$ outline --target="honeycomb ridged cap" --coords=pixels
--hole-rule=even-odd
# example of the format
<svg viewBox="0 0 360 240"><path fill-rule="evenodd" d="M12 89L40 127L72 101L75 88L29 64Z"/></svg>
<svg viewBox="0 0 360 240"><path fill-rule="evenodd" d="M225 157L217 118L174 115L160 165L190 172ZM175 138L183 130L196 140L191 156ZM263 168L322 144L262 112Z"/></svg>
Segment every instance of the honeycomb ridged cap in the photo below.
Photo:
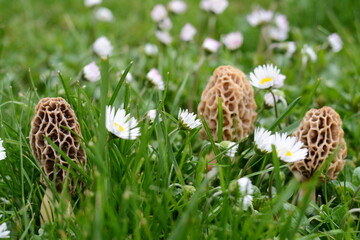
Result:
<svg viewBox="0 0 360 240"><path fill-rule="evenodd" d="M221 97L222 101L223 117L223 125L222 132L223 140L232 141L238 141L243 138L248 136L254 129L254 122L257 115L253 89L243 72L231 66L219 66L214 72L201 96L201 101L198 107L198 114L203 116L209 126L213 139L217 142L218 122L218 97ZM206 139L207 137L204 128L200 131L202 138Z"/></svg>
<svg viewBox="0 0 360 240"><path fill-rule="evenodd" d="M305 144L303 146L308 148L308 156L303 160L293 163L290 168L294 175L298 177L303 181L307 180L312 177L314 173L328 157L330 157L340 145L340 148L337 154L332 161L327 171L328 177L332 180L336 179L340 171L342 171L346 161L344 160L347 154L347 148L342 127L342 122L338 113L330 107L325 106L320 109L312 109L307 112L298 129L292 134Z"/></svg>
<svg viewBox="0 0 360 240"><path fill-rule="evenodd" d="M54 181L55 177L56 188L59 193L61 191L66 177L70 172L58 166L60 164L66 168L70 167L68 163L48 142L44 136L48 137L56 145L77 165L85 169L86 163L86 155L79 142L78 136L81 136L80 127L75 114L70 105L62 98L58 97L59 98L42 98L35 109L35 114L31 123L30 140L30 144L33 154L36 158L45 174L50 181ZM76 193L76 185L84 186L82 182L75 182L70 175L69 178L69 191L72 195ZM43 175L41 175L41 182L48 187Z"/></svg>

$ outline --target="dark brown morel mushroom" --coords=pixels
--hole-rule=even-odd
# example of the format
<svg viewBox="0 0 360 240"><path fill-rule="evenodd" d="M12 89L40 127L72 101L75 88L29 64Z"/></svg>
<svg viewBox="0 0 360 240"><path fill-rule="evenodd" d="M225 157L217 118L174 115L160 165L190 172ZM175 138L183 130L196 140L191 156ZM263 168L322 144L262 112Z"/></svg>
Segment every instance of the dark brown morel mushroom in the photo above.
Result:
<svg viewBox="0 0 360 240"><path fill-rule="evenodd" d="M337 148L340 149L330 164L329 168L327 170L328 177L333 180L336 179L339 173L343 168L345 164L345 158L347 154L347 147L344 138L344 132L342 128L342 122L338 113L332 108L326 106L320 109L312 109L307 112L298 129L292 134L305 144L303 145L308 148L308 156L303 160L293 163L290 167L291 172L302 181L305 181L311 178L315 172L325 161L329 157L334 153Z"/></svg>
<svg viewBox="0 0 360 240"><path fill-rule="evenodd" d="M62 191L65 180L68 176L68 192L73 195L76 193L76 186L83 187L83 182L78 177L76 182L71 175L66 176L71 173L65 169L71 167L67 161L62 157L60 153L55 150L47 140L45 136L53 142L57 146L76 164L80 167L85 169L86 161L85 151L81 147L78 136L81 136L80 127L75 114L70 105L62 98L47 98L41 99L35 109L35 115L31 123L30 144L32 151L49 181L55 181L57 193ZM48 188L44 197L41 212L48 212L52 213L52 209L43 209L54 199L49 188ZM42 174L41 177L41 182L47 187L49 187ZM50 219L43 215L43 219ZM59 165L65 167L60 169ZM72 170L76 172L73 168Z"/></svg>
<svg viewBox="0 0 360 240"><path fill-rule="evenodd" d="M212 136L215 141L218 141L218 97L221 97L222 101L223 119L222 134L223 140L232 141L238 141L243 138L248 136L253 130L254 126L254 122L257 116L253 90L252 86L241 71L231 66L219 66L214 72L201 96L201 101L198 107L198 114L204 116L205 119L211 131ZM203 138L207 138L204 129L202 129L201 134Z"/></svg>

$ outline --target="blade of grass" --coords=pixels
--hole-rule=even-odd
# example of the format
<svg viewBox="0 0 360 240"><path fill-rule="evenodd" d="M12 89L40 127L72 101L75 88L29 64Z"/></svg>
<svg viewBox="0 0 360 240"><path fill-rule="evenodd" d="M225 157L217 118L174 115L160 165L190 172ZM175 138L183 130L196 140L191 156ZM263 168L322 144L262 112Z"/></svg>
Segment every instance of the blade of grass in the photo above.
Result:
<svg viewBox="0 0 360 240"><path fill-rule="evenodd" d="M294 108L301 98L302 97L299 97L295 99L286 109L275 121L270 127L269 129L270 131L274 130L277 125L288 115L290 111Z"/></svg>
<svg viewBox="0 0 360 240"><path fill-rule="evenodd" d="M115 89L109 102L108 101L108 105L113 105L114 102L120 90L122 85L125 80L127 75L131 68L133 63L133 61L131 61L124 71Z"/></svg>
<svg viewBox="0 0 360 240"><path fill-rule="evenodd" d="M218 97L218 129L217 127L218 133L218 142L220 143L222 140L222 135L223 119L222 102L222 98L220 97Z"/></svg>

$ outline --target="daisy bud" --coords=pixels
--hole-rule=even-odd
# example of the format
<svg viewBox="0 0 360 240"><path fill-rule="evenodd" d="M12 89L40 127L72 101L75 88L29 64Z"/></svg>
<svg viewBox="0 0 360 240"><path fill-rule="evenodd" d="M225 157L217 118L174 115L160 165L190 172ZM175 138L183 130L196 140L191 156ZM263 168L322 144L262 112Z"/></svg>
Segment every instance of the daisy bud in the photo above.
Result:
<svg viewBox="0 0 360 240"><path fill-rule="evenodd" d="M235 50L239 48L242 45L243 41L243 37L241 33L239 32L233 32L228 34L224 36L223 35L222 41L226 47L227 48L230 50Z"/></svg>
<svg viewBox="0 0 360 240"><path fill-rule="evenodd" d="M305 44L302 49L301 51L302 55L302 62L304 66L308 61L309 59L313 62L315 62L317 59L317 55L314 50L313 48L306 44Z"/></svg>
<svg viewBox="0 0 360 240"><path fill-rule="evenodd" d="M180 39L183 41L187 42L188 41L192 41L197 31L194 26L189 23L185 24L181 31L180 35Z"/></svg>
<svg viewBox="0 0 360 240"><path fill-rule="evenodd" d="M237 181L239 188L240 194L243 195L252 195L254 193L253 186L250 179L247 177L243 177L237 180Z"/></svg>
<svg viewBox="0 0 360 240"><path fill-rule="evenodd" d="M157 69L153 68L147 74L146 78L152 82L155 86L156 87L160 90L164 90L164 83L162 77Z"/></svg>
<svg viewBox="0 0 360 240"><path fill-rule="evenodd" d="M113 48L110 41L106 37L102 36L103 37L99 37L93 44L93 49L96 54L102 58L106 58L112 54Z"/></svg>
<svg viewBox="0 0 360 240"><path fill-rule="evenodd" d="M172 39L171 35L167 32L161 31L156 31L156 33L155 34L158 40L165 45L167 45L171 44L172 40Z"/></svg>
<svg viewBox="0 0 360 240"><path fill-rule="evenodd" d="M83 75L85 79L91 82L99 81L101 79L101 75L100 70L96 63L94 62L89 63L91 64L86 65L83 69Z"/></svg>
<svg viewBox="0 0 360 240"><path fill-rule="evenodd" d="M170 18L165 18L165 19L159 22L158 25L161 30L165 31L169 31L172 27L173 26L171 21Z"/></svg>
<svg viewBox="0 0 360 240"><path fill-rule="evenodd" d="M149 110L146 115L146 118L147 116L152 124L155 120L157 115L157 110L155 109L151 109L153 110ZM162 120L161 116L159 114L158 116L158 121L161 122Z"/></svg>
<svg viewBox="0 0 360 240"><path fill-rule="evenodd" d="M214 39L210 38L206 38L203 43L202 46L204 49L211 53L213 53L217 52L219 48L221 45L221 43Z"/></svg>
<svg viewBox="0 0 360 240"><path fill-rule="evenodd" d="M112 12L108 8L102 7L96 10L94 14L95 14L95 18L100 21L109 22L113 21L114 18Z"/></svg>
<svg viewBox="0 0 360 240"><path fill-rule="evenodd" d="M8 230L7 223L5 222L1 224L0 227L0 237L1 239L6 238L10 238L10 231Z"/></svg>
<svg viewBox="0 0 360 240"><path fill-rule="evenodd" d="M272 94L270 93L266 93L264 96L264 101L266 105L270 107L274 107L275 103L274 101L274 97L275 95L275 101L278 102L280 100L286 107L287 105L287 103L284 97L284 93L281 91L277 90L273 90L273 91L274 96Z"/></svg>
<svg viewBox="0 0 360 240"><path fill-rule="evenodd" d="M184 1L180 0L171 0L173 1L169 2L168 7L169 11L176 14L180 14L184 13L187 9L187 5Z"/></svg>
<svg viewBox="0 0 360 240"><path fill-rule="evenodd" d="M330 35L329 34L328 39L327 37L329 43L331 47L333 52L338 52L342 49L343 45L342 39L340 37L337 33L334 33Z"/></svg>
<svg viewBox="0 0 360 240"><path fill-rule="evenodd" d="M102 3L102 0L85 0L84 3L86 7L92 7L98 5Z"/></svg>
<svg viewBox="0 0 360 240"><path fill-rule="evenodd" d="M226 0L202 0L200 4L201 9L202 9L205 11L211 12L216 14L220 14L225 11L225 10L228 6L228 1Z"/></svg>
<svg viewBox="0 0 360 240"><path fill-rule="evenodd" d="M260 9L256 9L258 10L254 10L251 14L247 16L247 20L250 25L254 27L257 26L269 23L272 19L274 14L272 11L268 10Z"/></svg>
<svg viewBox="0 0 360 240"><path fill-rule="evenodd" d="M228 150L224 154L230 157L235 157L235 155L238 149L238 144L234 142L228 141L223 141L220 143L216 143L217 146L219 146L221 151Z"/></svg>
<svg viewBox="0 0 360 240"><path fill-rule="evenodd" d="M158 5L155 5L151 12L151 17L154 22L159 22L166 18L167 16L167 11L164 5L160 4L156 4Z"/></svg>
<svg viewBox="0 0 360 240"><path fill-rule="evenodd" d="M3 141L0 137L0 160L2 160L6 158L6 154L5 149L3 146Z"/></svg>
<svg viewBox="0 0 360 240"><path fill-rule="evenodd" d="M145 43L144 50L146 55L150 56L154 56L158 54L158 48L157 46L153 44L147 43L146 45Z"/></svg>

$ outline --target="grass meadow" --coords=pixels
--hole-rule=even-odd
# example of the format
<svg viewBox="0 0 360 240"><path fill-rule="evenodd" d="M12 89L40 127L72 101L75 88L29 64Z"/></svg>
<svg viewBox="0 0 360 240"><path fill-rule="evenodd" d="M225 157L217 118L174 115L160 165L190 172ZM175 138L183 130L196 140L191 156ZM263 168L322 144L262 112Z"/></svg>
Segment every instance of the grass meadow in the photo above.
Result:
<svg viewBox="0 0 360 240"><path fill-rule="evenodd" d="M284 0L264 1L229 0L227 9L218 14L207 12L200 8L200 0L185 0L188 9L182 14L168 13L173 27L165 27L172 37L172 43L164 44L154 35L159 27L150 14L157 3L166 6L171 0L104 0L99 6L87 7L83 1L24 0L12 1L0 0L0 134L7 157L0 161L0 237L14 239L263 239L360 239L360 1L338 0ZM277 95L284 101L275 103L276 109L263 103L266 90L253 87L258 114L253 126L291 135L298 127L306 112L312 108L331 107L340 115L347 148L344 167L335 180L325 178L328 165L323 164L308 181L298 181L289 169L289 164L278 157L275 150L271 153L259 153L255 143L253 130L244 138L236 141L237 149L234 157L228 157L227 150L211 134L208 124L198 111L201 95L217 66L230 65L242 71L250 82L249 74L262 64L274 64L286 78ZM72 180L83 182L83 187L76 183L76 193L71 195L66 187L57 193L55 179L47 179L39 161L33 154L30 143L31 122L38 102L44 97L62 97L70 104L77 117L82 135L78 140L87 157L86 169L81 165L81 171L73 170L72 160L50 139L45 140L69 163L62 169L56 161L54 168L71 171L64 181L65 186ZM285 15L290 27L284 40L274 40L266 37L265 25L252 26L246 17L258 7ZM108 105L123 109L137 120L140 134L132 140L119 137L109 131L106 124L106 109ZM223 42L216 51L206 50L202 44L207 37L222 42L224 35L231 32L241 32L243 40L239 48L231 50ZM42 224L40 211L46 188L40 181L41 176L45 178L52 194L54 220ZM93 43L103 35L110 41L113 48L109 57L100 57L94 51ZM186 109L196 114L202 125L188 130L178 115L180 109ZM98 81L89 81L84 74L84 66L94 61L101 72ZM186 23L192 23L197 33L191 41L184 41L178 36ZM110 9L113 15L112 21L101 21L93 14L100 6ZM157 68L164 84L164 90L149 80L148 71ZM334 52L327 37L336 32L342 40L341 50ZM217 126L220 131L223 126L221 98L218 99ZM245 177L250 180L251 191L244 193L238 180ZM146 113L152 109L158 110L155 119L150 121ZM291 41L297 48L290 54L285 46ZM150 43L158 50L149 54L145 46ZM330 163L339 150L339 146L325 162ZM303 49L310 46L317 57ZM200 137L201 128L205 129L205 139ZM131 81L125 80L129 73L133 76Z"/></svg>

